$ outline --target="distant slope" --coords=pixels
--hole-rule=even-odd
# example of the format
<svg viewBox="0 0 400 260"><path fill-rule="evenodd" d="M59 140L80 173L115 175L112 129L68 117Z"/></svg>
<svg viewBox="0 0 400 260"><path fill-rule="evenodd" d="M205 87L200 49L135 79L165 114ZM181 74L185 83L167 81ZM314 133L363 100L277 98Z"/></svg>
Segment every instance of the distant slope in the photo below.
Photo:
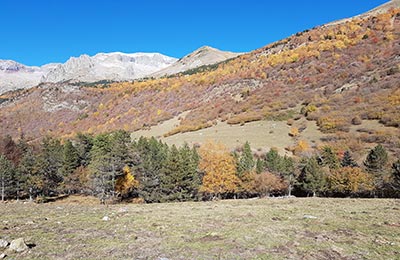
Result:
<svg viewBox="0 0 400 260"><path fill-rule="evenodd" d="M332 22L325 25L326 26L336 25L351 21L352 19L363 18L365 19L366 18L388 12L391 9L396 8L400 8L400 0L391 0L387 2L365 13L355 16L356 17L347 18Z"/></svg>
<svg viewBox="0 0 400 260"><path fill-rule="evenodd" d="M221 62L238 56L241 53L236 53L218 50L218 49L207 46L204 46L200 48L185 56L166 68L154 73L152 76L157 77L175 74L181 72L200 67L200 66L209 65Z"/></svg>
<svg viewBox="0 0 400 260"><path fill-rule="evenodd" d="M54 63L47 64L40 67L32 66L32 67L21 64L11 60L0 60L0 94L19 89L26 89L36 86L42 82L48 82L55 83L67 81L78 82L93 82L105 80L112 81L122 81L133 80L139 78L146 77L155 72L167 67L175 62L177 59L157 53L139 53L127 54L118 52L112 53L101 53L97 54L92 57L84 54L79 57L72 57L66 62L62 64Z"/></svg>
<svg viewBox="0 0 400 260"><path fill-rule="evenodd" d="M57 64L51 64L44 66L40 67L32 66L27 66L11 60L0 60L0 94L18 89L23 89L30 88L39 84L42 77L44 75Z"/></svg>
<svg viewBox="0 0 400 260"><path fill-rule="evenodd" d="M42 78L42 82L55 82L69 81L94 82L102 80L111 80L115 81L130 80L145 77L170 65L176 61L177 59L157 53L140 53L128 54L117 52L113 53L99 53L92 57L85 55L70 58L65 64L60 64Z"/></svg>

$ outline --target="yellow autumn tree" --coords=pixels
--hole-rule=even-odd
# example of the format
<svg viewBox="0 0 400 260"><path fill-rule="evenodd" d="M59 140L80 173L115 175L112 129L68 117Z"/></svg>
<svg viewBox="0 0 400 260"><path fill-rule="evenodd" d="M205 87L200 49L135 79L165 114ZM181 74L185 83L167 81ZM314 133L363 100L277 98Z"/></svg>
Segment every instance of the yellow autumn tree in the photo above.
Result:
<svg viewBox="0 0 400 260"><path fill-rule="evenodd" d="M130 167L126 166L123 169L123 175L120 176L116 181L115 188L116 192L117 192L123 196L125 195L134 188L138 187L139 184L132 174Z"/></svg>
<svg viewBox="0 0 400 260"><path fill-rule="evenodd" d="M236 171L235 160L228 150L223 144L209 141L207 143L203 144L199 150L199 154L201 158L199 166L200 170L204 171L205 174L199 191L214 197L220 197L237 192L240 184L240 180L236 175Z"/></svg>
<svg viewBox="0 0 400 260"><path fill-rule="evenodd" d="M355 167L344 167L331 172L328 177L329 189L333 192L337 192L351 195L359 193L368 192L373 190L374 188L373 176L365 172L363 172L361 168Z"/></svg>

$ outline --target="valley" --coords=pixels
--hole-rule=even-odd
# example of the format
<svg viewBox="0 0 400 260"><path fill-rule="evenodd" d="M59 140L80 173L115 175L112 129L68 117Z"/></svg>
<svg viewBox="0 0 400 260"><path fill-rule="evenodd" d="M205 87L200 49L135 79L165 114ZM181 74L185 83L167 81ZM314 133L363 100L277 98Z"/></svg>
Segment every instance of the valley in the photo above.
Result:
<svg viewBox="0 0 400 260"><path fill-rule="evenodd" d="M400 255L400 88L400 0L392 0L366 11L358 12L361 3L336 3L330 14L353 7L355 16L326 23L318 10L312 15L327 24L293 27L301 20L313 19L307 9L323 10L322 6L333 3L286 3L281 10L278 2L247 1L242 3L202 2L159 1L155 6L144 1L121 1L81 2L78 6L62 0L55 6L36 3L35 19L18 26L19 19L31 18L33 7L26 2L12 12L12 21L1 29L15 28L4 34L13 44L0 63L0 259L327 259L399 259ZM47 43L59 51L53 55L59 59L67 52L68 58L55 64L40 56ZM33 45L25 58L48 63L41 66L28 66L15 61L24 54L13 47L23 48ZM261 44L256 42L269 33L276 37L285 26L302 29ZM203 43L237 47L236 51L220 50ZM242 50L253 34L253 44L262 48ZM43 25L52 29L39 41ZM266 19L276 14L274 7L283 12L273 21ZM12 40L27 34L31 39L19 41ZM33 37L23 28L28 28L37 34ZM133 53L114 51L119 50L138 50ZM48 20L54 21L54 28L48 25ZM25 18L23 8L30 10ZM224 38L230 31L232 38Z"/></svg>

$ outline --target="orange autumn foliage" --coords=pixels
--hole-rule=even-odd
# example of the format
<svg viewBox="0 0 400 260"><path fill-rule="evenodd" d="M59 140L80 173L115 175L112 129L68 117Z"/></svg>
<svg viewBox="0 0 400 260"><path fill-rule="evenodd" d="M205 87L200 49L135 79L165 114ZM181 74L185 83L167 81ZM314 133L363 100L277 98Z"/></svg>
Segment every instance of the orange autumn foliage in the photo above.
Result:
<svg viewBox="0 0 400 260"><path fill-rule="evenodd" d="M201 158L199 166L200 170L204 171L205 173L202 184L199 191L214 196L218 196L229 193L233 193L237 191L240 183L240 181L236 175L236 170L235 161L233 157L224 145L220 143L215 143L210 141L200 146L199 153Z"/></svg>
<svg viewBox="0 0 400 260"><path fill-rule="evenodd" d="M126 194L132 189L136 187L138 187L139 183L134 177L131 172L131 169L127 166L126 165L123 169L123 175L119 177L116 181L115 188L116 191L123 195Z"/></svg>
<svg viewBox="0 0 400 260"><path fill-rule="evenodd" d="M361 192L371 191L374 189L374 185L373 176L365 172L363 172L361 168L355 167L344 167L331 172L328 177L328 182L331 190L336 192L353 194Z"/></svg>

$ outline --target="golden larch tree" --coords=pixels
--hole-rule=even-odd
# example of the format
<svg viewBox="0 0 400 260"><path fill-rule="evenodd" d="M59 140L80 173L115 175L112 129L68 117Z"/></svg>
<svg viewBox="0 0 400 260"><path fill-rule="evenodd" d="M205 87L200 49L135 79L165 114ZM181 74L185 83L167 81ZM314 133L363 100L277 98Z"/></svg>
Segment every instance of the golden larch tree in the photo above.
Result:
<svg viewBox="0 0 400 260"><path fill-rule="evenodd" d="M223 144L210 141L204 144L199 148L199 153L201 158L199 167L205 174L199 191L214 197L218 197L237 192L240 182L239 178L236 175L236 167L234 158Z"/></svg>
<svg viewBox="0 0 400 260"><path fill-rule="evenodd" d="M139 183L134 177L132 174L130 167L126 166L123 169L123 175L120 176L116 181L115 188L116 192L120 193L122 196L126 195L130 191L135 188L138 187Z"/></svg>

